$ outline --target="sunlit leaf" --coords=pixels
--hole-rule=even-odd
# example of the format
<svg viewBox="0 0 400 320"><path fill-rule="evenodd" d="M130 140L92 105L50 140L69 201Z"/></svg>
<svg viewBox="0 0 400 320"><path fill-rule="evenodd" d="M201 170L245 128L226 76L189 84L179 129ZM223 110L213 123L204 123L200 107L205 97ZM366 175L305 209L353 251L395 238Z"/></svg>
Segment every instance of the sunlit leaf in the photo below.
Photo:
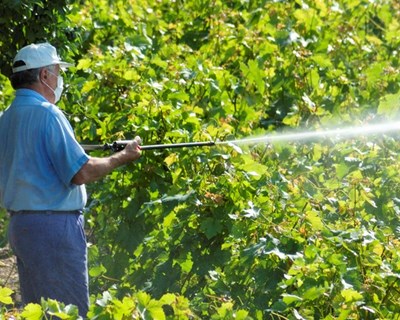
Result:
<svg viewBox="0 0 400 320"><path fill-rule="evenodd" d="M0 303L7 304L11 304L13 303L11 295L15 292L14 291L6 287L0 287Z"/></svg>
<svg viewBox="0 0 400 320"><path fill-rule="evenodd" d="M341 295L342 295L346 302L350 302L363 300L363 295L357 291L353 289L346 289L341 291Z"/></svg>
<svg viewBox="0 0 400 320"><path fill-rule="evenodd" d="M90 68L91 64L91 60L89 59L84 58L79 60L77 65L77 69L82 69L84 70Z"/></svg>
<svg viewBox="0 0 400 320"><path fill-rule="evenodd" d="M35 304L31 303L26 305L21 313L21 316L28 320L41 320L44 314L42 309L40 305L39 304Z"/></svg>

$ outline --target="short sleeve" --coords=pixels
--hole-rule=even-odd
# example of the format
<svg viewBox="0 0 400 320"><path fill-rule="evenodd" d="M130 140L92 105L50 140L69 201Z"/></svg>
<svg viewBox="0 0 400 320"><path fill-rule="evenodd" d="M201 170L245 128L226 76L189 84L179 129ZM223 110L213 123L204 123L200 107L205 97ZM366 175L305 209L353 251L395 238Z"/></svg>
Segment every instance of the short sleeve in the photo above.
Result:
<svg viewBox="0 0 400 320"><path fill-rule="evenodd" d="M61 111L56 110L49 119L47 128L46 129L46 143L45 141L47 155L50 162L61 181L67 186L71 186L71 181L74 176L89 159L88 155L84 151L80 144L76 140L72 127Z"/></svg>

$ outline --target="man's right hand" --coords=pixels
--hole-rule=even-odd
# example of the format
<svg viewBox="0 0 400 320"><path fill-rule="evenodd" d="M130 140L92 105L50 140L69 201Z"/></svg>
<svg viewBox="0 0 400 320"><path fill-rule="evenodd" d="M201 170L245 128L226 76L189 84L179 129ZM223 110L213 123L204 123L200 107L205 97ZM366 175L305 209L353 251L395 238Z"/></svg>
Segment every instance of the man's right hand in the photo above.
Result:
<svg viewBox="0 0 400 320"><path fill-rule="evenodd" d="M131 161L137 160L141 155L140 145L142 142L141 138L138 136L136 136L133 140L128 143L122 152L125 152Z"/></svg>

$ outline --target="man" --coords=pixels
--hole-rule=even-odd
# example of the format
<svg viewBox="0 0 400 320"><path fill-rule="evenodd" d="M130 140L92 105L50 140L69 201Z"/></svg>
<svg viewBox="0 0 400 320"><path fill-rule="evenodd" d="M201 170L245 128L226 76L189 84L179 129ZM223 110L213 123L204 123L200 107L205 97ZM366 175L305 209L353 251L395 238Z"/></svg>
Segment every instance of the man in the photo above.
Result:
<svg viewBox="0 0 400 320"><path fill-rule="evenodd" d="M55 299L66 304L74 304L78 306L80 315L84 317L88 310L89 301L86 242L83 226L82 210L86 203L87 198L84 184L100 179L119 166L132 162L140 157L140 138L135 138L123 151L104 158L89 157L75 139L71 126L59 108L55 106L61 95L63 87L63 79L59 71L72 65L59 59L55 48L47 43L29 45L19 50L13 62L13 73L10 78L11 83L16 92L15 98L10 106L0 117L0 203L11 215L8 233L10 245L16 255L23 303L40 303L41 297Z"/></svg>

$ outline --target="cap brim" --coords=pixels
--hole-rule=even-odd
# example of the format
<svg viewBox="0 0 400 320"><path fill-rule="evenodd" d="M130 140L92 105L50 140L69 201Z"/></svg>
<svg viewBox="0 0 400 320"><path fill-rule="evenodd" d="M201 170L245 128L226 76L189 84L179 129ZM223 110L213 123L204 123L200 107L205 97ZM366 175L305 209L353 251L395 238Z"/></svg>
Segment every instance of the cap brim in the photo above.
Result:
<svg viewBox="0 0 400 320"><path fill-rule="evenodd" d="M33 68L26 65L24 65L22 66L12 68L13 73L15 73L28 70L31 69L38 68L42 68L47 66L48 65L35 67ZM62 70L64 70L70 67L71 67L75 66L73 64L62 61L59 61L49 65L59 65Z"/></svg>
<svg viewBox="0 0 400 320"><path fill-rule="evenodd" d="M62 61L58 63L62 69L66 69L67 68L75 66L73 64Z"/></svg>

